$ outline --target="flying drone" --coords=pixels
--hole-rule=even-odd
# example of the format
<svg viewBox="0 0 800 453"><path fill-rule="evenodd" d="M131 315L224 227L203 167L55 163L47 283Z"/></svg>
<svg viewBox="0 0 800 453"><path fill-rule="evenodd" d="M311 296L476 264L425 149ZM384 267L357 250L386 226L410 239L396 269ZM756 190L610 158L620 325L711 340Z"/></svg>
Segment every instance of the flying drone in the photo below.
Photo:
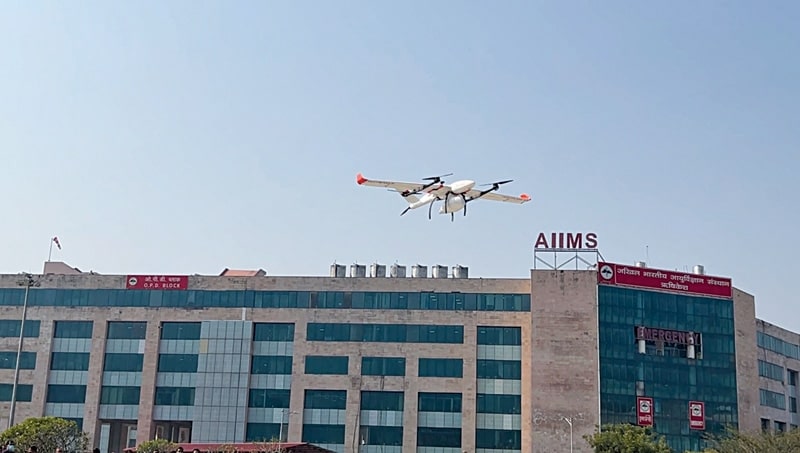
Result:
<svg viewBox="0 0 800 453"><path fill-rule="evenodd" d="M501 186L514 180L507 180L481 185L490 187L484 190L475 189L476 182L472 180L460 180L447 184L442 178L453 175L451 174L422 178L423 183L376 180L366 178L359 172L355 178L358 185L387 188L391 191L399 193L409 205L400 215L402 216L410 210L429 205L428 218L432 219L432 208L436 201L442 200L443 203L439 211L440 214L450 214L453 222L455 212L463 210L463 215L466 216L468 203L479 199L520 204L530 201L532 197L523 193L519 197L495 193Z"/></svg>

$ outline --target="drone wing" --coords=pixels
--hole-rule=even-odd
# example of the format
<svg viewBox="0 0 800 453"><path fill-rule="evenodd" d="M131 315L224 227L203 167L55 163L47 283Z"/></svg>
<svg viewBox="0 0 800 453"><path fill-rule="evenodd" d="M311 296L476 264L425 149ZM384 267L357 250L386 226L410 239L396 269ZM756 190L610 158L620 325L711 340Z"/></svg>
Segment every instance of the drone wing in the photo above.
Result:
<svg viewBox="0 0 800 453"><path fill-rule="evenodd" d="M481 191L473 189L465 194L468 199L479 199L520 204L526 203L532 199L529 195L524 193L519 196L514 196L496 193L497 192L490 192L486 193L481 196Z"/></svg>
<svg viewBox="0 0 800 453"><path fill-rule="evenodd" d="M417 183L393 181L374 180L365 178L361 173L358 173L356 177L356 181L359 185L375 187L383 187L395 190L399 192L403 192L407 191L412 192L418 191L424 188L425 184L421 183Z"/></svg>

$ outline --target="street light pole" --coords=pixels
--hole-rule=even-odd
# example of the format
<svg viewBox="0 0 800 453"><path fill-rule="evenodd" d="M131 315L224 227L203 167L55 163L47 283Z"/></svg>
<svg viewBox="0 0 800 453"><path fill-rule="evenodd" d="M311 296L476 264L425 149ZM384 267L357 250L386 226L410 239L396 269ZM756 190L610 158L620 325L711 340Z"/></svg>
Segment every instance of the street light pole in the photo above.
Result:
<svg viewBox="0 0 800 453"><path fill-rule="evenodd" d="M18 286L25 286L25 291L23 305L22 317L20 327L20 333L17 351L13 385L12 390L8 428L10 429L14 424L17 394L18 390L21 356L23 348L25 323L26 321L29 291L31 287L36 287L40 286L40 282L36 281L31 274L25 273L22 280L18 281Z"/></svg>
<svg viewBox="0 0 800 453"><path fill-rule="evenodd" d="M570 431L570 453L573 453L573 423L571 418L563 417L561 418L569 425Z"/></svg>

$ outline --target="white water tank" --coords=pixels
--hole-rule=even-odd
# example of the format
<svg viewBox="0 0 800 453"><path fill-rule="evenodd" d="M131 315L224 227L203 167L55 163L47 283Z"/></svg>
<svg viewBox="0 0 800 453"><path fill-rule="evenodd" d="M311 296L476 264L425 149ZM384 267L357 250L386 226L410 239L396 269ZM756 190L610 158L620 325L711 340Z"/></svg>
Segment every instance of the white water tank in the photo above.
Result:
<svg viewBox="0 0 800 453"><path fill-rule="evenodd" d="M635 262L635 267L639 267L643 268L646 267L646 263L643 261L639 261Z"/></svg>
<svg viewBox="0 0 800 453"><path fill-rule="evenodd" d="M453 278L461 279L465 279L468 278L468 267L464 266L456 265L457 266L453 266L452 271Z"/></svg>
<svg viewBox="0 0 800 453"><path fill-rule="evenodd" d="M437 279L446 278L448 277L448 270L446 266L438 265L436 265L432 267L432 277Z"/></svg>
<svg viewBox="0 0 800 453"><path fill-rule="evenodd" d="M393 264L390 269L390 277L397 278L402 278L406 277L406 266L395 264Z"/></svg>
<svg viewBox="0 0 800 453"><path fill-rule="evenodd" d="M346 277L346 266L339 264L335 264L335 263L331 265L330 272L330 276L332 277L341 278Z"/></svg>
<svg viewBox="0 0 800 453"><path fill-rule="evenodd" d="M427 266L417 264L412 266L412 277L415 278L426 278L427 276Z"/></svg>
<svg viewBox="0 0 800 453"><path fill-rule="evenodd" d="M370 276L373 277L385 277L386 275L386 269L385 265L382 265L377 263L373 263L371 266L370 271Z"/></svg>
<svg viewBox="0 0 800 453"><path fill-rule="evenodd" d="M366 265L352 264L350 268L350 276L353 277L366 277Z"/></svg>
<svg viewBox="0 0 800 453"><path fill-rule="evenodd" d="M705 274L704 267L703 265L695 265L693 268L693 270L694 274L703 275Z"/></svg>

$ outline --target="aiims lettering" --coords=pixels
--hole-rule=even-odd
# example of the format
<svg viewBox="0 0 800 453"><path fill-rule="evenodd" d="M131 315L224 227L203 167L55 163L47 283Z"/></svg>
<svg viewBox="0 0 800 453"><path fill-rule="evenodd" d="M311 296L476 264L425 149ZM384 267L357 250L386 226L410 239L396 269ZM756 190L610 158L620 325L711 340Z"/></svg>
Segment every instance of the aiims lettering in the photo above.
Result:
<svg viewBox="0 0 800 453"><path fill-rule="evenodd" d="M534 247L542 249L595 249L597 246L597 235L594 233L554 233L550 233L549 240L545 233L539 233Z"/></svg>

